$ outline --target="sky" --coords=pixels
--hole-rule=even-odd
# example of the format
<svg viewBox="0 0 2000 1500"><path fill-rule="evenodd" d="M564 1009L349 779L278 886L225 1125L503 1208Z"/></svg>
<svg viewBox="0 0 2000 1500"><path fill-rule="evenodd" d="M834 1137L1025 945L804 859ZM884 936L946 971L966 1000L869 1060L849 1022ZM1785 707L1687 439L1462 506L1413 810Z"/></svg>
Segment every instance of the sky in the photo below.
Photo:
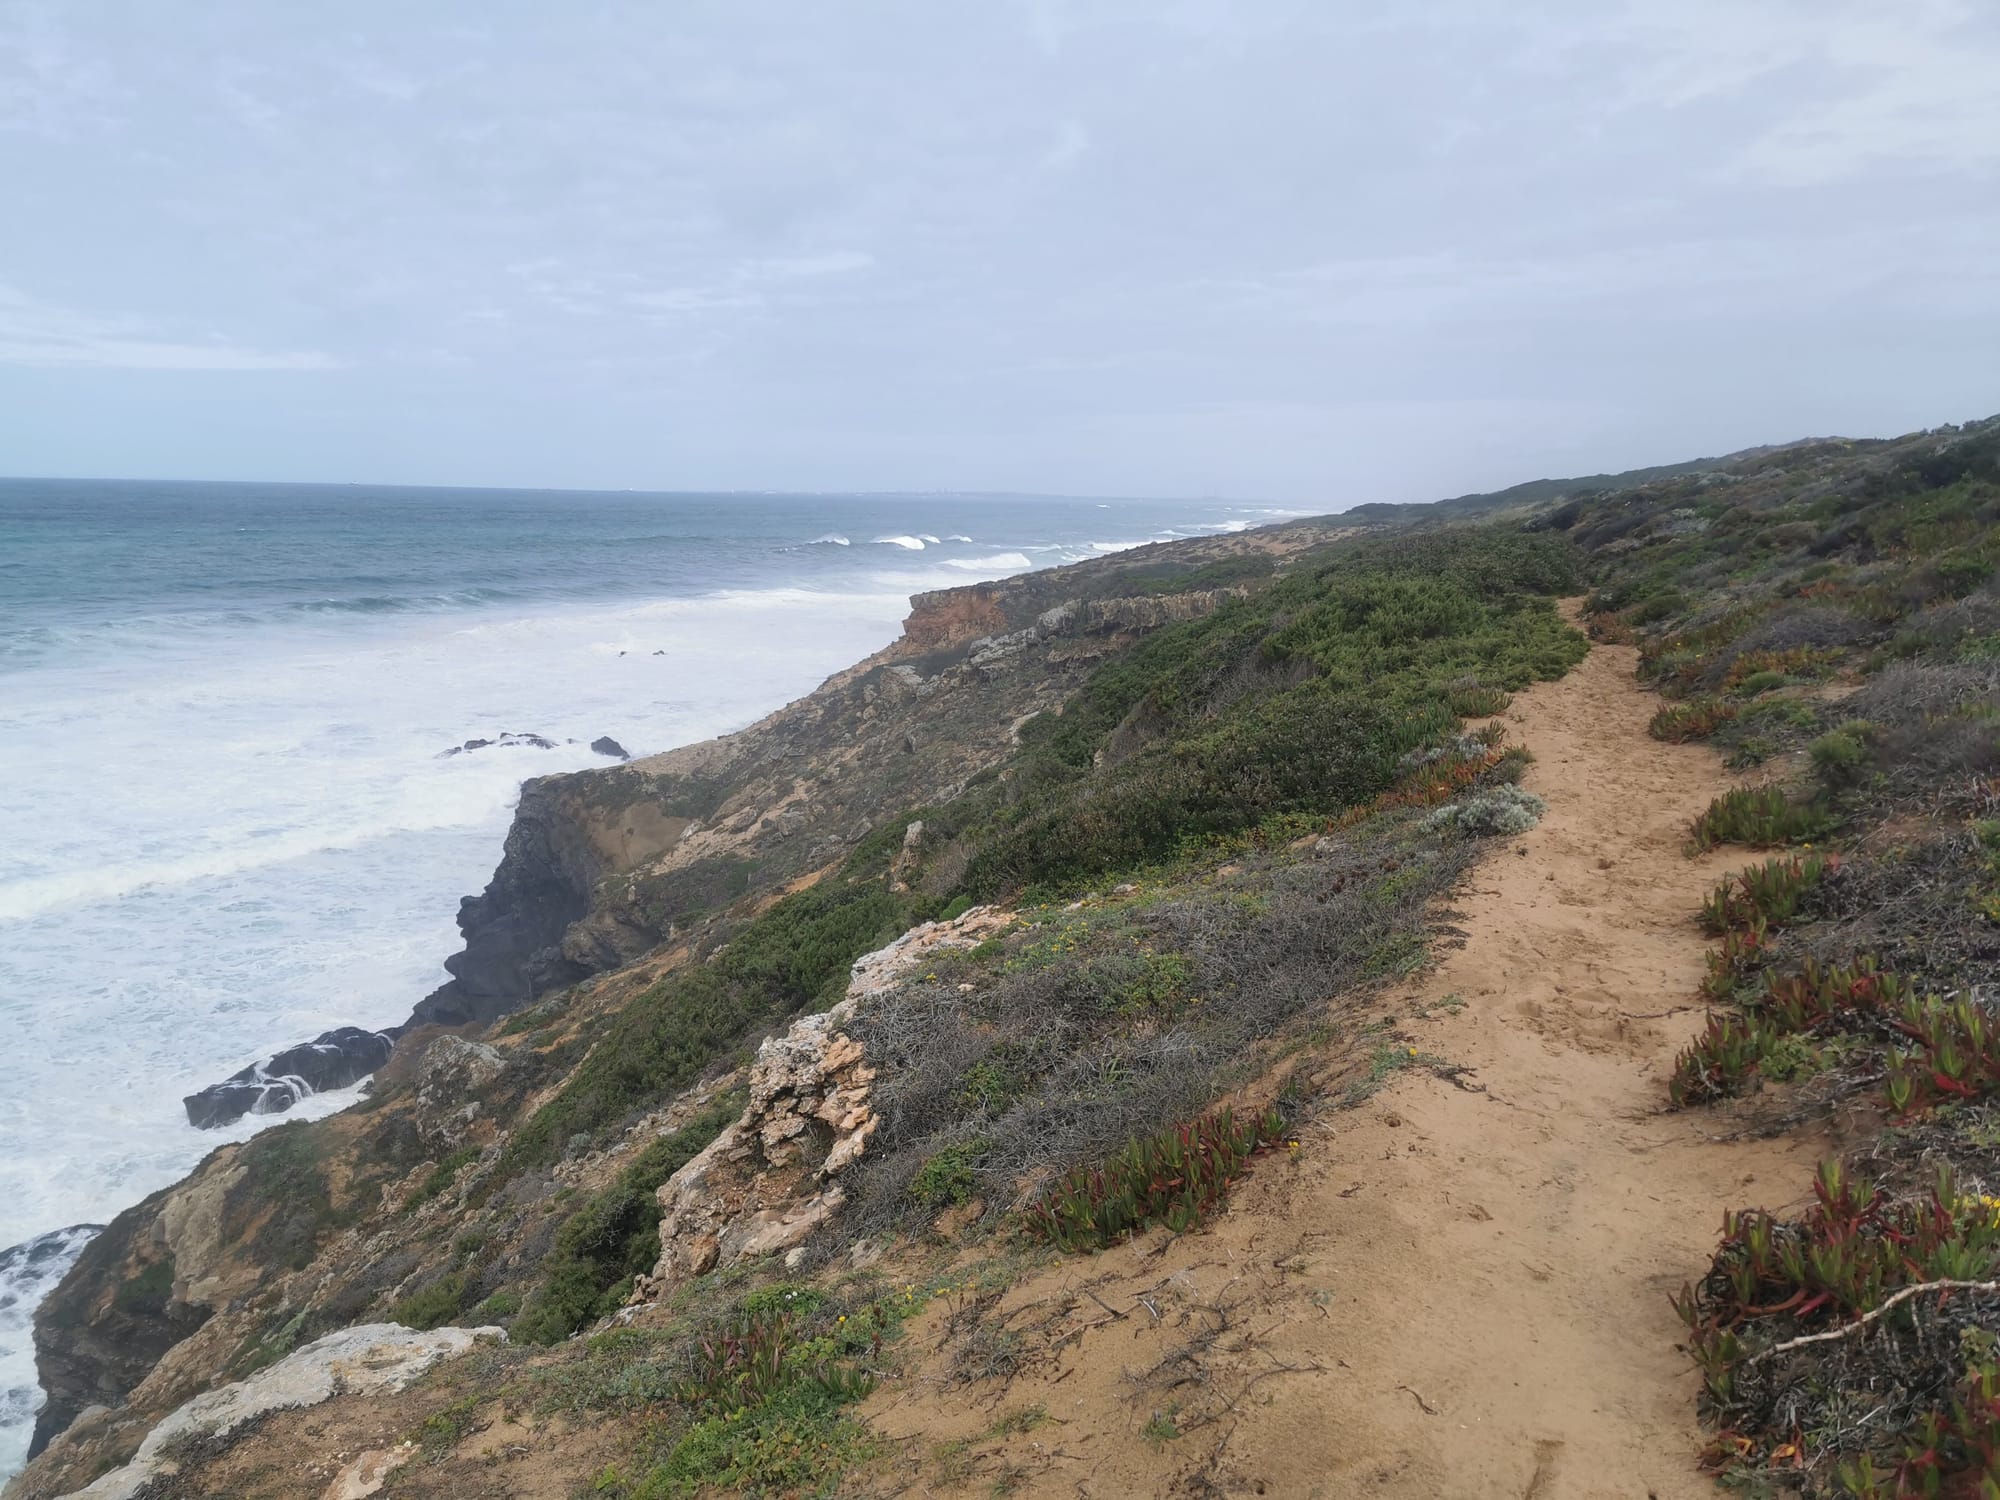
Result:
<svg viewBox="0 0 2000 1500"><path fill-rule="evenodd" d="M1237 497L1329 509L1698 456L1815 434L1888 435L2000 411L2000 6L1981 0L1455 0L1396 6L1335 0L564 0L344 0L334 7L252 0L0 0L0 473L691 489L949 489Z"/></svg>

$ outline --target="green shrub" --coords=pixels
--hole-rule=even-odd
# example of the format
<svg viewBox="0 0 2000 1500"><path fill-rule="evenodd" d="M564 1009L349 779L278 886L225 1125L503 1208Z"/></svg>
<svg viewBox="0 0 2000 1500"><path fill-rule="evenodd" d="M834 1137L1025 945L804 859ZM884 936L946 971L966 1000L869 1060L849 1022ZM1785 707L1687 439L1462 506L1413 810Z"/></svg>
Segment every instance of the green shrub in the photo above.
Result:
<svg viewBox="0 0 2000 1500"><path fill-rule="evenodd" d="M473 1309L473 1321L477 1323L504 1323L518 1312L522 1305L522 1298L517 1292L502 1290L492 1294Z"/></svg>
<svg viewBox="0 0 2000 1500"><path fill-rule="evenodd" d="M1971 593L1994 576L1995 564L1991 558L1976 551L1954 551L1940 555L1931 562L1930 569L1939 593L1952 598L1961 598Z"/></svg>
<svg viewBox="0 0 2000 1500"><path fill-rule="evenodd" d="M1574 555L1560 538L1526 535L1495 527L1409 535L1339 549L1206 617L1160 631L1097 670L1059 714L1042 714L1022 728L1023 750L1005 778L993 778L950 807L925 813L926 826L972 852L960 887L981 899L1027 890L1048 896L1074 890L1107 873L1164 861L1191 842L1235 837L1277 819L1333 817L1390 789L1404 773L1404 756L1457 735L1460 713L1496 713L1510 691L1565 673L1589 647L1557 614L1547 594L1577 587Z"/></svg>
<svg viewBox="0 0 2000 1500"><path fill-rule="evenodd" d="M878 876L834 877L783 899L739 930L711 961L690 965L660 981L628 1004L557 1094L517 1131L495 1179L553 1160L574 1134L604 1135L640 1110L686 1086L759 1027L773 1025L816 1001L830 1002L843 989L852 961L906 931L917 908L912 900L887 892Z"/></svg>
<svg viewBox="0 0 2000 1500"><path fill-rule="evenodd" d="M1685 612L1687 608L1687 599L1678 590L1669 590L1636 602L1623 614L1627 624L1641 627L1654 624Z"/></svg>
<svg viewBox="0 0 2000 1500"><path fill-rule="evenodd" d="M1812 763L1821 780L1828 786L1837 789L1853 786L1866 779L1872 767L1871 743L1875 727L1864 720L1849 720L1811 742L1808 748Z"/></svg>
<svg viewBox="0 0 2000 1500"><path fill-rule="evenodd" d="M113 1297L114 1304L122 1311L137 1316L157 1316L164 1313L171 1296L176 1271L175 1258L170 1254L163 1259L147 1265L136 1276L119 1283Z"/></svg>
<svg viewBox="0 0 2000 1500"><path fill-rule="evenodd" d="M843 1398L815 1384L803 1382L786 1386L770 1399L751 1405L720 1409L703 1416L676 1440L635 1492L636 1500L656 1500L716 1493L753 1494L821 1494L842 1470L874 1452L866 1428L843 1411Z"/></svg>
<svg viewBox="0 0 2000 1500"><path fill-rule="evenodd" d="M1765 670L1753 673L1741 680L1734 690L1744 697L1754 697L1787 685L1791 679L1781 672Z"/></svg>
<svg viewBox="0 0 2000 1500"><path fill-rule="evenodd" d="M1840 867L1837 857L1814 854L1771 859L1719 884L1703 906L1701 919L1704 930L1715 937L1733 931L1780 927L1791 923L1805 894Z"/></svg>
<svg viewBox="0 0 2000 1500"><path fill-rule="evenodd" d="M974 1167L984 1148L984 1142L974 1141L956 1144L939 1151L926 1160L912 1179L909 1191L914 1198L929 1207L963 1203L972 1196L976 1181Z"/></svg>
<svg viewBox="0 0 2000 1500"><path fill-rule="evenodd" d="M509 1330L518 1341L547 1344L557 1342L622 1305L631 1278L651 1271L659 1255L658 1227L660 1212L655 1190L703 1149L742 1111L742 1095L721 1096L686 1126L650 1142L613 1183L564 1220L543 1263L541 1279Z"/></svg>
<svg viewBox="0 0 2000 1500"><path fill-rule="evenodd" d="M1713 800L1708 808L1696 818L1691 833L1692 852L1704 852L1726 842L1754 848L1774 847L1819 837L1831 826L1831 817L1815 803L1793 803L1779 787L1755 789L1734 789Z"/></svg>
<svg viewBox="0 0 2000 1500"><path fill-rule="evenodd" d="M1067 1251L1102 1248L1156 1223L1179 1233L1193 1228L1226 1193L1254 1152L1283 1138L1284 1122L1275 1109L1240 1125L1228 1109L1152 1136L1137 1138L1098 1169L1078 1168L1058 1180L1041 1200L1022 1215L1025 1232Z"/></svg>
<svg viewBox="0 0 2000 1500"><path fill-rule="evenodd" d="M405 1210L412 1210L440 1194L451 1186L465 1166L479 1158L481 1152L478 1147L469 1146L453 1152L442 1158L405 1202Z"/></svg>
<svg viewBox="0 0 2000 1500"><path fill-rule="evenodd" d="M1648 731L1654 738L1671 743L1681 743L1709 738L1721 725L1736 717L1737 707L1724 700L1713 697L1703 697L1665 705L1654 714L1648 726Z"/></svg>
<svg viewBox="0 0 2000 1500"><path fill-rule="evenodd" d="M454 1270L397 1302L392 1309L389 1320L413 1329L428 1330L454 1322L465 1306L466 1294L470 1289L468 1273Z"/></svg>
<svg viewBox="0 0 2000 1500"><path fill-rule="evenodd" d="M1488 717L1502 713L1511 703L1511 695L1500 689L1481 686L1475 682L1455 684L1448 690L1447 703L1451 712L1458 717Z"/></svg>

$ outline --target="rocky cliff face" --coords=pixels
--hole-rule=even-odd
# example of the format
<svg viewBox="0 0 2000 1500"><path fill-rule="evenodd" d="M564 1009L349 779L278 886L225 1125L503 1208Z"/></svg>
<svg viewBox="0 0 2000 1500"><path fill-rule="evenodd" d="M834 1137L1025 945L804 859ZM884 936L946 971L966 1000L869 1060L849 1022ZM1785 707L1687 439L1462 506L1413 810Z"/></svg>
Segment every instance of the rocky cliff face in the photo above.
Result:
<svg viewBox="0 0 2000 1500"><path fill-rule="evenodd" d="M585 969L563 955L563 935L588 911L590 895L607 862L587 811L566 785L575 777L547 777L526 781L493 878L483 893L463 899L457 921L466 946L444 963L453 978L416 1005L412 1023L454 1025L491 1020L584 976Z"/></svg>
<svg viewBox="0 0 2000 1500"><path fill-rule="evenodd" d="M246 1380L195 1396L152 1429L129 1463L100 1476L76 1493L75 1500L134 1500L142 1494L170 1493L180 1467L176 1452L200 1442L220 1440L269 1412L316 1405L335 1396L400 1391L440 1361L463 1353L481 1340L505 1341L502 1328L445 1328L424 1332L389 1324L354 1327L326 1336Z"/></svg>
<svg viewBox="0 0 2000 1500"><path fill-rule="evenodd" d="M164 1190L121 1214L85 1249L65 1281L39 1311L34 1328L38 1369L47 1400L37 1420L30 1451L36 1455L89 1408L116 1406L144 1379L166 1352L198 1330L211 1314L207 1306L185 1300L185 1286L177 1287L177 1263L162 1214L178 1190Z"/></svg>
<svg viewBox="0 0 2000 1500"><path fill-rule="evenodd" d="M609 768L528 781L497 872L485 892L462 903L459 921L466 947L445 964L454 977L417 1006L411 1023L453 1026L491 1021L585 977L617 968L754 888L798 877L838 859L884 815L950 793L1005 753L992 728L1058 706L1097 660L1133 635L1208 613L1243 592L1235 587L1135 595L1090 592L1116 587L1128 572L1161 566L1150 548L1080 569L918 594L899 641L812 694L735 735ZM1294 538L1300 547L1323 537L1310 527Z"/></svg>
<svg viewBox="0 0 2000 1500"><path fill-rule="evenodd" d="M1097 664L1145 631L1225 605L1231 588L1172 589L1175 575L1231 558L1276 559L1326 538L1326 527L1145 549L1072 569L918 597L903 639L745 731L656 757L527 783L492 883L460 910L465 948L448 962L452 980L418 1005L367 1107L218 1149L189 1179L119 1216L37 1315L37 1350L50 1400L38 1448L95 1405L99 1411L28 1471L15 1493L40 1497L130 1456L153 1423L190 1397L327 1330L386 1317L411 1299L447 1297L467 1310L499 1292L530 1287L551 1247L555 1195L601 1191L647 1143L704 1107L731 1079L715 1077L631 1127L620 1142L470 1190L507 1149L509 1133L561 1085L616 1012L690 952L719 940L732 918L838 864L883 818L947 800L1006 757L1019 724L1061 707ZM757 1150L722 1173L736 1202L714 1231L719 1246L737 1220L830 1185L832 1146L861 1128L849 1107L864 1059L822 1055L817 1078L773 1082L764 1105L802 1123L796 1162L753 1121ZM544 1001L534 1025L491 1027L480 1041L452 1037ZM476 1217L481 1247L468 1258L452 1247Z"/></svg>
<svg viewBox="0 0 2000 1500"><path fill-rule="evenodd" d="M1009 618L1002 605L1003 585L980 584L914 595L911 600L912 609L904 624L903 640L911 650L926 651L961 644L982 636L1004 633L1009 627Z"/></svg>

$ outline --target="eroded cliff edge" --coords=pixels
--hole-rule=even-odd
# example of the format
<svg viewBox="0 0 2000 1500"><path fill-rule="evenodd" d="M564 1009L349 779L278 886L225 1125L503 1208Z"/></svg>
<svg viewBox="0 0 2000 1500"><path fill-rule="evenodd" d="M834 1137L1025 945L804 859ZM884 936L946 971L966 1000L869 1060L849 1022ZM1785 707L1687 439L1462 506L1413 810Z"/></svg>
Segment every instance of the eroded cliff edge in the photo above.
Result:
<svg viewBox="0 0 2000 1500"><path fill-rule="evenodd" d="M446 962L453 979L420 1002L362 1108L218 1149L183 1182L120 1215L38 1313L37 1354L51 1399L36 1433L35 1452L56 1444L8 1493L46 1496L103 1462L128 1457L153 1422L197 1392L253 1371L316 1335L402 1309L450 1284L454 1312L528 1283L551 1249L550 1203L617 1170L617 1150L587 1150L518 1176L506 1189L507 1225L468 1267L450 1249L456 1172L506 1150L509 1127L550 1098L618 1009L694 949L720 940L735 914L812 883L901 811L946 801L1008 757L1024 722L1061 708L1095 667L1157 628L1211 612L1344 529L1307 521L1250 533L1159 545L1056 571L918 595L898 641L742 732L625 764L527 782L492 882L460 907L464 949ZM529 1029L503 1024L470 1052L437 1046L444 1032L478 1035L510 1015L561 1000L559 1020ZM673 1107L692 1110L733 1085L724 1073ZM625 1132L630 1140L658 1134L663 1120L649 1116ZM934 867L951 868L950 849L932 852Z"/></svg>
<svg viewBox="0 0 2000 1500"><path fill-rule="evenodd" d="M1010 732L1027 716L1058 708L1089 667L1148 631L1213 610L1248 580L1267 576L1288 558L1343 532L1326 522L1300 522L1253 532L1150 546L1077 566L917 594L897 642L743 731L631 762L527 781L492 883L460 906L461 951L445 961L452 978L415 1007L413 1025L487 1023L587 977L617 968L751 892L776 888L842 858L882 817L912 805L946 799L1005 754Z"/></svg>

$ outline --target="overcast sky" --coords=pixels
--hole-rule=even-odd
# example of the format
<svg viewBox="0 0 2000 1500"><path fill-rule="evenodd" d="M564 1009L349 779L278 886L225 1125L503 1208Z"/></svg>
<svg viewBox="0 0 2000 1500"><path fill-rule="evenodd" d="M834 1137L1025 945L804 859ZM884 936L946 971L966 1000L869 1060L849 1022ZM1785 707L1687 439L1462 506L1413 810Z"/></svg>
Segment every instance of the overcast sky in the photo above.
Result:
<svg viewBox="0 0 2000 1500"><path fill-rule="evenodd" d="M306 479L671 488L927 488L1233 496L1335 508L1366 499L1411 499L1830 432L1888 434L2000 410L2000 7L1991 0L1180 0L343 1L335 6L248 0L0 2L0 473Z"/></svg>

